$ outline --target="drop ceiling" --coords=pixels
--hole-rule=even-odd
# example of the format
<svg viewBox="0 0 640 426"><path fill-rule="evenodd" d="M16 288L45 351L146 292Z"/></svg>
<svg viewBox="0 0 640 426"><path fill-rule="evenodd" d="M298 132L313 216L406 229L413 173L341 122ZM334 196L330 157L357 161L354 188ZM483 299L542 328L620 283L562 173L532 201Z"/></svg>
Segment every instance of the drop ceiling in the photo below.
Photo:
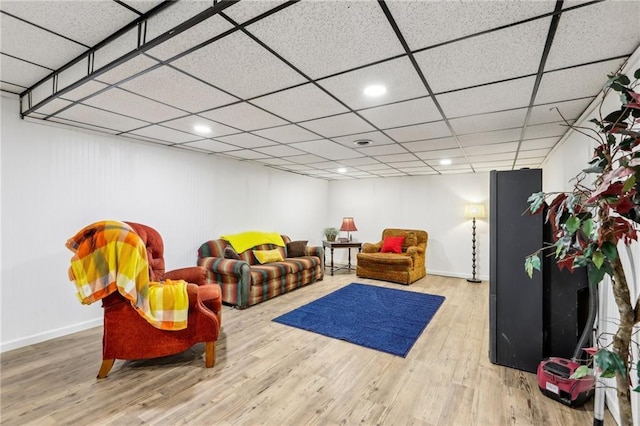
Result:
<svg viewBox="0 0 640 426"><path fill-rule="evenodd" d="M337 1L307 0L290 2L261 0L221 1L5 1L1 2L0 90L20 96L20 113L24 118L97 131L199 153L249 162L327 180L455 173L469 173L539 166L568 129L562 117L570 123L577 119L600 92L610 73L617 71L640 45L640 1ZM376 97L364 96L363 89L372 84L385 85L386 94ZM197 125L208 127L208 132L194 129ZM357 145L355 141L370 140L368 145Z"/></svg>

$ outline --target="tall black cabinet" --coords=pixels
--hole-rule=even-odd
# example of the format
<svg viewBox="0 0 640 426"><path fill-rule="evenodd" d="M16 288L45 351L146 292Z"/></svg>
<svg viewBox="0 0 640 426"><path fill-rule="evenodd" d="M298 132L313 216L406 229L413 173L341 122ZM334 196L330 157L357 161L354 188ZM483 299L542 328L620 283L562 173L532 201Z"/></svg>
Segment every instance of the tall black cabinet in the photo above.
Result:
<svg viewBox="0 0 640 426"><path fill-rule="evenodd" d="M490 310L489 315L490 325L489 358L494 363L534 373L543 357L543 274L537 273L530 279L524 269L525 257L542 247L543 239L543 215L531 215L527 213L528 204L527 200L531 193L542 191L542 171L538 169L524 169L511 171L490 171Z"/></svg>
<svg viewBox="0 0 640 426"><path fill-rule="evenodd" d="M543 241L552 242L550 226L544 224L544 214L529 215L527 199L531 194L542 190L542 171L538 169L524 169L512 171L491 171L490 178L490 311L489 355L491 362L529 372L535 372L540 361L549 356L571 358L587 319L589 305L586 268L580 268L572 273L566 270L560 271L553 258L543 255L542 272L535 271L531 280L526 273L524 267L525 258L543 246Z"/></svg>

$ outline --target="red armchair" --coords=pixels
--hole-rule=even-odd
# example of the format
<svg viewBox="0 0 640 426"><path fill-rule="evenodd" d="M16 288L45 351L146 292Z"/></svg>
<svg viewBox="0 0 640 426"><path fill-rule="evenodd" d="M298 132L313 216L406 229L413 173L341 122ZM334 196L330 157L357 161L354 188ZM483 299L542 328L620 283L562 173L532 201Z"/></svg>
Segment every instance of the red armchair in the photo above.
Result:
<svg viewBox="0 0 640 426"><path fill-rule="evenodd" d="M187 328L183 330L169 331L158 329L149 324L140 314L136 312L128 301L117 292L113 293L102 299L104 311L103 354L103 361L97 377L101 379L107 376L116 359L143 359L160 357L179 353L199 342L205 342L205 367L210 368L215 364L215 342L220 335L222 301L220 287L216 284L207 284L205 267L191 267L165 272L165 265L163 256L164 246L160 234L152 228L142 224L127 222L144 242L146 247L151 281L174 280L184 280L188 282L189 308Z"/></svg>

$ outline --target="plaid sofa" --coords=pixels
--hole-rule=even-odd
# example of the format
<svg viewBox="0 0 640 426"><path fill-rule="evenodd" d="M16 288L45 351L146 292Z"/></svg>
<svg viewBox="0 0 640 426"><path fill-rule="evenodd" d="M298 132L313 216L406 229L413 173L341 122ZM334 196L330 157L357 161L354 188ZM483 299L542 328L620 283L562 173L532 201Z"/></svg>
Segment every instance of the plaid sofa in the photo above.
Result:
<svg viewBox="0 0 640 426"><path fill-rule="evenodd" d="M324 276L324 256L322 247L306 246L307 256L288 258L286 247L266 244L253 247L239 254L240 260L224 258L224 252L229 242L221 239L204 242L198 250L198 265L205 267L209 281L217 282L221 286L223 303L242 309L249 307L300 287L322 280ZM265 264L260 264L253 254L253 250L271 250L280 249L284 261ZM285 244L292 240L287 236L282 235Z"/></svg>

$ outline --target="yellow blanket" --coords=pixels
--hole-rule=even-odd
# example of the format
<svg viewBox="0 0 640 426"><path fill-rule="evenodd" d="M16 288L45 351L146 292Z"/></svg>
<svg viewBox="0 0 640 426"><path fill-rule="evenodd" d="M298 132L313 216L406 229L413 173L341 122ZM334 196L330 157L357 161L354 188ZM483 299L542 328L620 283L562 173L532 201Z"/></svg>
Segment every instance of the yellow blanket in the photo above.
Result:
<svg viewBox="0 0 640 426"><path fill-rule="evenodd" d="M116 291L129 300L134 309L154 327L166 330L179 330L187 328L188 304L187 282L181 280L175 281L167 280L163 283L150 282L146 248L139 236L126 223L114 221L101 221L87 226L67 241L66 246L75 253L71 260L69 276L76 286L78 299L84 304L90 304Z"/></svg>
<svg viewBox="0 0 640 426"><path fill-rule="evenodd" d="M286 246L280 234L273 232L268 232L248 231L241 233L232 235L222 236L220 238L228 242L237 253L241 253L255 246L265 244L271 244L283 247Z"/></svg>

